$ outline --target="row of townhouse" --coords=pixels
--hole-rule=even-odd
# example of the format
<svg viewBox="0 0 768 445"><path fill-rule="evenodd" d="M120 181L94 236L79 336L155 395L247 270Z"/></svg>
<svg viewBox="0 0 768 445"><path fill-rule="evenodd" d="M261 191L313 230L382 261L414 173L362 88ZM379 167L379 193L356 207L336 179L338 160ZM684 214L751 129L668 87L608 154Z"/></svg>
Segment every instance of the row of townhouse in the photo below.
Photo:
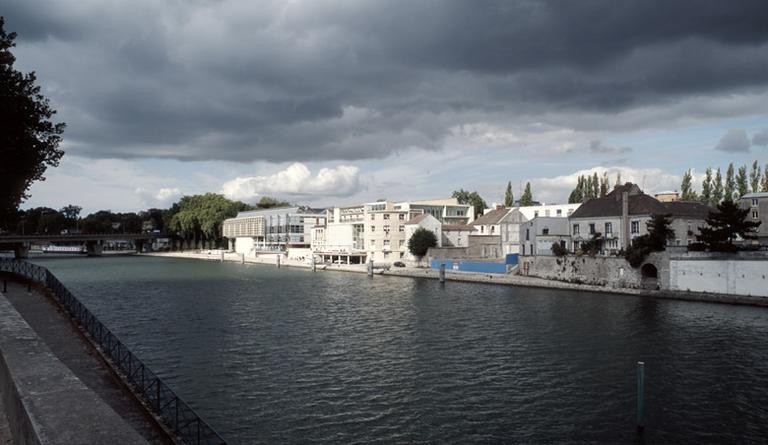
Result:
<svg viewBox="0 0 768 445"><path fill-rule="evenodd" d="M287 251L292 250L309 252L321 261L359 264L372 260L376 262L392 262L400 260L412 260L407 248L407 241L415 229L426 224L436 233L439 245L455 243L459 245L467 242L469 224L475 219L473 206L459 204L455 198L402 202L380 201L353 206L329 208L324 210L308 209L299 207L241 212L234 218L224 220L223 235L230 240L230 250L247 255L257 255L261 252ZM270 232L274 232L278 236L269 237Z"/></svg>
<svg viewBox="0 0 768 445"><path fill-rule="evenodd" d="M626 249L633 239L647 233L647 222L656 214L670 214L672 219L671 227L676 235L669 242L673 245L686 246L694 241L710 210L708 206L695 202L681 201L667 195L654 197L644 194L636 184L628 183L616 187L604 197L589 200L581 204L565 204L489 209L475 220L473 206L460 204L454 199L397 202L383 201L320 210L303 207L295 207L243 212L223 223L224 236L230 239L230 249L245 254L303 249L324 261L358 264L372 260L378 263L415 260L408 251L408 240L419 227L435 232L438 248L448 248L447 252L475 258L498 259L510 254L533 255L552 255L552 244L557 243L569 251L577 252L584 243L594 238L600 239L602 253L611 254ZM740 205L750 208L750 217L756 220L768 217L768 192L744 195ZM768 242L768 223L763 223L759 233L761 242Z"/></svg>

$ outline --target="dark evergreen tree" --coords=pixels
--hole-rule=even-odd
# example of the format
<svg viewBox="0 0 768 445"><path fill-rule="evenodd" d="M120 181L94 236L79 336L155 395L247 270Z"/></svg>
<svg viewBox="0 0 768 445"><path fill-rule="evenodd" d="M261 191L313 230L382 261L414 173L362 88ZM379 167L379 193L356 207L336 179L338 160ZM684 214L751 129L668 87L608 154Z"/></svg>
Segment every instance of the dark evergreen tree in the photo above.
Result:
<svg viewBox="0 0 768 445"><path fill-rule="evenodd" d="M523 193L520 200L520 205L523 206L529 206L533 205L533 197L530 182L527 182Z"/></svg>
<svg viewBox="0 0 768 445"><path fill-rule="evenodd" d="M753 239L756 237L755 232L762 222L748 219L749 208L740 209L739 205L730 200L725 200L718 205L716 211L710 211L706 221L706 226L699 228L700 233L697 237L697 240L705 245L712 251L732 252L738 250L734 243L738 236L744 239Z"/></svg>
<svg viewBox="0 0 768 445"><path fill-rule="evenodd" d="M712 195L712 199L711 203L714 207L721 202L724 198L724 190L721 172L719 167L716 172L714 181L713 182Z"/></svg>
<svg viewBox="0 0 768 445"><path fill-rule="evenodd" d="M692 172L689 168L683 175L681 186L681 199L687 201L696 201L697 197L692 185Z"/></svg>
<svg viewBox="0 0 768 445"><path fill-rule="evenodd" d="M734 200L734 196L736 192L736 182L734 168L733 163L730 163L728 167L726 175L726 179L724 189L724 193L723 200Z"/></svg>
<svg viewBox="0 0 768 445"><path fill-rule="evenodd" d="M737 192L736 193L733 200L736 201L749 192L749 187L747 173L747 166L745 165L740 167L739 167L736 179Z"/></svg>

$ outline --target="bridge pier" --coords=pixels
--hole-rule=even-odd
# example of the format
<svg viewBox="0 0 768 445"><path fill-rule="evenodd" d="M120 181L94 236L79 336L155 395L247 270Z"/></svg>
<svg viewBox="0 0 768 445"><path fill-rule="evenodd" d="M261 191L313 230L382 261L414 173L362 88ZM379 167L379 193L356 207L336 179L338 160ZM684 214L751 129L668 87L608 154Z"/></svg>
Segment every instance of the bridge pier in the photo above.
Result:
<svg viewBox="0 0 768 445"><path fill-rule="evenodd" d="M18 260L23 259L27 259L29 256L29 243L18 243L14 245L14 257Z"/></svg>
<svg viewBox="0 0 768 445"><path fill-rule="evenodd" d="M98 257L102 256L103 250L103 245L102 241L86 241L86 247L87 255L90 256L98 256Z"/></svg>

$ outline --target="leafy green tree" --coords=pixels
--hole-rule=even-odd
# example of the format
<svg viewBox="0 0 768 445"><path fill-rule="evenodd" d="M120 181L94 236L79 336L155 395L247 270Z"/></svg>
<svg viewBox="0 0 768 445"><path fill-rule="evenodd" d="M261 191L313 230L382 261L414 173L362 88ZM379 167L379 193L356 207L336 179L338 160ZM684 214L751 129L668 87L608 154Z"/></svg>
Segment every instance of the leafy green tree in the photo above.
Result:
<svg viewBox="0 0 768 445"><path fill-rule="evenodd" d="M58 148L65 127L65 123L54 123L49 120L56 113L50 106L48 101L40 92L40 86L35 85L36 77L34 72L24 74L14 69L15 58L11 51L15 44L16 33L7 33L4 29L4 18L0 17L0 192L0 229L12 227L19 214L18 207L28 196L27 192L34 181L44 180L44 173L48 167L56 167L64 152Z"/></svg>
<svg viewBox="0 0 768 445"><path fill-rule="evenodd" d="M761 170L757 160L755 160L752 165L752 168L750 174L750 182L752 193L756 193L760 191L761 175Z"/></svg>
<svg viewBox="0 0 768 445"><path fill-rule="evenodd" d="M721 172L718 166L713 184L712 200L712 204L716 206L718 204L723 200L724 196L724 190Z"/></svg>
<svg viewBox="0 0 768 445"><path fill-rule="evenodd" d="M47 207L38 207L19 212L16 229L18 233L27 235L34 234L48 235L57 234L67 228L67 221L64 215L55 209Z"/></svg>
<svg viewBox="0 0 768 445"><path fill-rule="evenodd" d="M437 238L434 232L421 227L414 231L408 242L408 251L420 261L427 253L429 249L437 246Z"/></svg>
<svg viewBox="0 0 768 445"><path fill-rule="evenodd" d="M734 200L734 196L736 192L736 182L733 163L730 163L727 170L724 191L723 200Z"/></svg>
<svg viewBox="0 0 768 445"><path fill-rule="evenodd" d="M272 197L264 196L257 202L256 207L259 208L266 209L270 208L289 207L290 203Z"/></svg>
<svg viewBox="0 0 768 445"><path fill-rule="evenodd" d="M696 192L693 190L692 181L692 172L689 168L683 175L681 186L681 199L685 201L695 201L697 198Z"/></svg>
<svg viewBox="0 0 768 445"><path fill-rule="evenodd" d="M487 204L479 194L475 191L471 192L462 189L453 192L452 197L457 199L459 204L468 205L472 205L474 209L475 215L476 217L482 214L485 208L487 208Z"/></svg>
<svg viewBox="0 0 768 445"><path fill-rule="evenodd" d="M514 198L512 188L511 181L509 181L506 188L504 200L504 206L507 207L512 207L514 204Z"/></svg>
<svg viewBox="0 0 768 445"><path fill-rule="evenodd" d="M702 183L702 192L700 197L700 201L705 204L710 204L712 200L712 183L713 179L712 174L712 169L708 167L705 173L705 177Z"/></svg>
<svg viewBox="0 0 768 445"><path fill-rule="evenodd" d="M530 182L527 182L523 193L520 200L520 205L523 206L529 206L533 205L533 197L531 189L531 185Z"/></svg>
<svg viewBox="0 0 768 445"><path fill-rule="evenodd" d="M561 243L556 241L552 243L551 249L554 255L560 257L566 256L568 253L567 249L560 244Z"/></svg>
<svg viewBox="0 0 768 445"><path fill-rule="evenodd" d="M172 209L173 213L166 227L186 241L191 241L196 248L200 240L208 244L217 243L221 238L221 225L225 219L236 216L239 211L247 210L252 207L239 201L232 201L219 194L211 193L200 195L184 196Z"/></svg>
<svg viewBox="0 0 768 445"><path fill-rule="evenodd" d="M711 251L734 252L738 248L733 244L737 237L744 239L753 239L757 236L755 233L761 223L760 221L752 221L746 217L749 212L749 208L740 208L738 204L730 200L725 200L717 206L716 211L710 211L706 221L706 226L699 229L700 234L696 236L698 241L707 246Z"/></svg>
<svg viewBox="0 0 768 445"><path fill-rule="evenodd" d="M62 208L60 212L66 220L68 224L69 228L77 228L79 220L79 216L82 210L82 207L70 204Z"/></svg>
<svg viewBox="0 0 768 445"><path fill-rule="evenodd" d="M737 191L737 195L734 195L733 201L736 201L749 192L749 187L747 175L747 166L746 165L739 167L736 179Z"/></svg>
<svg viewBox="0 0 768 445"><path fill-rule="evenodd" d="M568 203L582 203L584 199L583 188L583 177L584 176L580 175L577 180L577 184L570 194L569 196Z"/></svg>

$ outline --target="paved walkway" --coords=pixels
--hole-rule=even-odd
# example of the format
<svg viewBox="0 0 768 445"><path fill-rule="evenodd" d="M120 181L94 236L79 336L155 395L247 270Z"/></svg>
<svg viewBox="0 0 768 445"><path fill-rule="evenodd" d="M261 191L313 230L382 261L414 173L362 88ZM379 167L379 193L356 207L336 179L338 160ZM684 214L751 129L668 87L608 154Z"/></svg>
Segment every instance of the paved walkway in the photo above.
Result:
<svg viewBox="0 0 768 445"><path fill-rule="evenodd" d="M117 413L121 416L148 441L155 444L169 443L149 418L137 401L130 395L72 323L67 315L63 312L47 297L41 292L34 289L28 294L26 285L9 281L7 292L0 297L9 301L61 362L65 365L88 387L93 391ZM0 416L0 445L4 443L2 416Z"/></svg>

